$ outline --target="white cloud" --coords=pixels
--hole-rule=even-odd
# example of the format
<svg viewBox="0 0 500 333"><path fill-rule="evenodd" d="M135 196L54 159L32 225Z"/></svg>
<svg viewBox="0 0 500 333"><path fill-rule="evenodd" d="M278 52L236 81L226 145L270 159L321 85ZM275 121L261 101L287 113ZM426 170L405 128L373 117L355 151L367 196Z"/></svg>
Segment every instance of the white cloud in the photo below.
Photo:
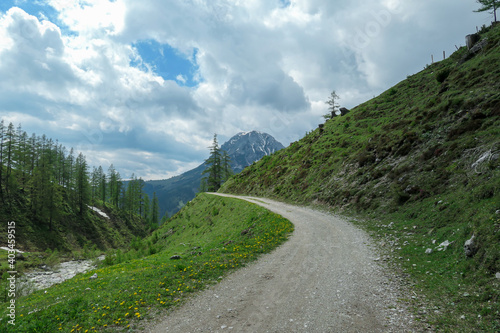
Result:
<svg viewBox="0 0 500 333"><path fill-rule="evenodd" d="M13 8L0 17L0 109L3 118L28 126L28 130L58 138L68 146L84 146L87 158L96 161L109 161L129 172L135 168L135 174L158 177L182 171L203 160L214 132L227 138L243 130L261 130L273 135L285 145L302 137L304 133L316 127L328 109L324 102L332 90L337 90L342 105L351 108L417 71L430 61L430 54L450 53L476 25L487 23L483 16L471 12L478 6L473 2L458 5L454 0L409 2L400 0L355 1L292 0L288 2L256 0L249 1L229 0L113 0L44 0L59 13L58 22L49 22L42 12L30 15L18 8ZM133 45L145 39L167 44L193 63L193 75L199 84L187 88L188 76L176 70L172 81L162 78Z"/></svg>

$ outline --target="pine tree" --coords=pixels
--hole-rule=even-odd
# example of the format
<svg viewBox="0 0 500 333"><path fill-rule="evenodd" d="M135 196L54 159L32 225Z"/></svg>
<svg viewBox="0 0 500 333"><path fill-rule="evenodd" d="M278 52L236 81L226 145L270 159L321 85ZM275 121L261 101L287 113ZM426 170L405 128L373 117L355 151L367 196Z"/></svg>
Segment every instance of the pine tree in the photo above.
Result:
<svg viewBox="0 0 500 333"><path fill-rule="evenodd" d="M211 192L216 192L220 187L222 183L222 179L223 173L221 161L221 152L217 140L217 134L214 134L213 144L210 148L210 156L205 162L207 167L202 174L209 174L206 178L207 190Z"/></svg>
<svg viewBox="0 0 500 333"><path fill-rule="evenodd" d="M222 162L221 160L222 166L222 183L223 183L233 175L233 173L232 169L230 165L231 161L227 151L223 150L222 153Z"/></svg>
<svg viewBox="0 0 500 333"><path fill-rule="evenodd" d="M155 228L158 226L159 220L159 204L158 199L156 195L156 192L153 192L153 197L151 205L151 214L150 212L151 220L151 225L154 229Z"/></svg>
<svg viewBox="0 0 500 333"><path fill-rule="evenodd" d="M494 16L494 22L498 22L497 21L496 11L500 5L500 0L477 0L476 2L482 5L483 6L474 12L481 12L488 11L492 10L492 12Z"/></svg>
<svg viewBox="0 0 500 333"><path fill-rule="evenodd" d="M90 192L90 188L88 170L88 166L84 156L81 152L77 158L75 162L75 177L74 181L75 185L76 203L79 209L79 213L82 217L86 209L86 207L89 202Z"/></svg>
<svg viewBox="0 0 500 333"><path fill-rule="evenodd" d="M327 120L330 119L331 119L334 114L337 114L339 106L340 106L337 102L340 98L336 93L334 89L331 93L329 98L325 103L329 105L328 110L331 112L322 116Z"/></svg>

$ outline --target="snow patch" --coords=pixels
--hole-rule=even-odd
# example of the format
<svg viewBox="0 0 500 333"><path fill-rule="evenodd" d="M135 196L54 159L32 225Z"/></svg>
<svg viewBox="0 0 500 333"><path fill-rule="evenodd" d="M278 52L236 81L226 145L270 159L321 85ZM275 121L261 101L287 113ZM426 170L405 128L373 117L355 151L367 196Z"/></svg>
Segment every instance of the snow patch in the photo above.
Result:
<svg viewBox="0 0 500 333"><path fill-rule="evenodd" d="M100 215L108 219L110 219L110 217L105 213L96 207L91 206L87 206L91 209L96 212Z"/></svg>

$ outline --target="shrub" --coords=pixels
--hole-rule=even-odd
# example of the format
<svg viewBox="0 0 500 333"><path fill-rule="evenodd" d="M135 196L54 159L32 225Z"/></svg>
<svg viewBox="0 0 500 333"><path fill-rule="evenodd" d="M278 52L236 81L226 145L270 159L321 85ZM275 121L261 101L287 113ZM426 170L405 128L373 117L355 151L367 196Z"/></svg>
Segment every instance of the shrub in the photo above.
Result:
<svg viewBox="0 0 500 333"><path fill-rule="evenodd" d="M449 75L451 71L450 69L442 69L444 70L440 70L436 75L436 79L439 83L443 83L447 78Z"/></svg>

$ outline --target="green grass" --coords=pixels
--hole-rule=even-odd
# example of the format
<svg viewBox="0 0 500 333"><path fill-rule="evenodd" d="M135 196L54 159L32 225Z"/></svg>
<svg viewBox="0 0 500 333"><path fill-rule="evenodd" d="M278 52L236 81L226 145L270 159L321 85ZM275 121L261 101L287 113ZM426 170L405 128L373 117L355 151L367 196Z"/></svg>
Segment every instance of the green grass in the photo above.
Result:
<svg viewBox="0 0 500 333"><path fill-rule="evenodd" d="M256 205L239 200L201 194L161 227L148 239L140 242L156 253L139 259L126 260L127 254L118 255L107 261L108 265L75 277L45 291L39 291L17 300L16 327L7 326L6 319L0 321L0 331L19 332L77 332L116 331L132 329L140 329L142 320L164 315L166 310L175 306L194 293L218 281L228 273L256 259L259 255L270 251L285 241L293 230L293 225L287 220ZM1 307L1 317L5 318L6 302ZM182 258L178 260L169 259L175 254ZM135 251L140 251L143 245L137 244ZM89 279L95 273L99 275L97 279Z"/></svg>
<svg viewBox="0 0 500 333"><path fill-rule="evenodd" d="M488 38L488 44L481 52L465 61L467 50L463 47L445 60L434 64L402 81L379 96L352 109L348 115L327 121L322 132L316 129L285 149L262 159L227 181L222 188L222 192L268 197L294 203L319 205L345 214L361 217L362 225L384 242L386 237L394 237L412 244L391 248L396 263L403 256L406 261L401 263L420 292L439 306L439 312L429 311L427 316L437 330L462 332L475 330L498 331L500 326L500 289L495 274L500 271L500 235L499 216L500 205L500 41L500 25L482 32L482 38ZM431 238L438 244L447 239L454 242L448 251L424 255L426 247L432 248ZM478 251L473 258L465 257L462 244L474 234L478 244ZM380 226L391 222L398 226L392 230ZM463 289L477 296L459 297Z"/></svg>

